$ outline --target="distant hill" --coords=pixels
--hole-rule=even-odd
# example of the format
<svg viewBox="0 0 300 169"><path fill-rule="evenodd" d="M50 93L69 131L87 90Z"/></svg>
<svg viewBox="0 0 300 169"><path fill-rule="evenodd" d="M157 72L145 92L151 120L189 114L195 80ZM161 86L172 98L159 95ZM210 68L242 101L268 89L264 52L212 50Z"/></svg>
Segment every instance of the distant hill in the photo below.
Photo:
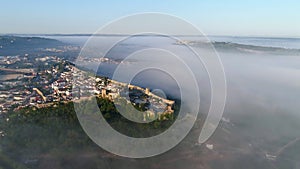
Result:
<svg viewBox="0 0 300 169"><path fill-rule="evenodd" d="M188 41L179 41L174 44L181 45L188 45L201 48L207 48L211 47L211 44L217 51L234 52L253 53L269 54L280 55L294 55L299 56L300 54L300 49L293 49L278 47L273 47L261 46L242 44L238 43L226 42L219 42L217 41L209 43L204 41L190 41L186 40Z"/></svg>
<svg viewBox="0 0 300 169"><path fill-rule="evenodd" d="M39 51L42 49L47 48L55 48L67 45L57 40L45 38L37 37L27 37L7 36L0 36L0 56L11 55L19 55L27 53L31 53Z"/></svg>

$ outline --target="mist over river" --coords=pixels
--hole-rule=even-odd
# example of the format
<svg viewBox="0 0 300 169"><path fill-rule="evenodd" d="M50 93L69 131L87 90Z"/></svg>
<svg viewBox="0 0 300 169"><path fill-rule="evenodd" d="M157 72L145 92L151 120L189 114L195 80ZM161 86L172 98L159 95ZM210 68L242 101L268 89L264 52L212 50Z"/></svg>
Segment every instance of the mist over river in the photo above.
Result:
<svg viewBox="0 0 300 169"><path fill-rule="evenodd" d="M213 42L227 42L237 44L236 46L226 46L224 47L216 46L216 50L222 62L226 76L227 86L227 92L226 113L244 113L248 111L263 112L267 112L274 113L274 110L280 109L285 111L281 113L288 113L297 114L300 107L299 102L300 90L300 52L296 49L300 49L300 39L290 38L263 38L241 37L208 37ZM202 107L209 103L211 93L209 79L206 71L203 65L192 65L193 60L189 51L184 47L177 44L175 40L167 37L135 37L124 40L111 49L105 57L117 60L122 60L134 52L144 49L153 48L161 48L173 51L189 64L188 66L194 66L192 69L195 75L199 77L198 81L201 95ZM153 89L160 88L169 95L175 96L179 96L178 86L172 77L164 73L158 73L153 70L144 72L139 74L133 79L132 83ZM117 64L105 63L88 63L88 68L96 69L99 65L98 73L105 76L112 77ZM89 37L85 36L54 36L53 38L69 43L83 46ZM165 62L173 62L170 60L164 60L163 54L155 59L150 58L154 56L150 53L146 58L150 60L130 60L133 62L128 64L128 69L136 64L142 64L136 62L152 62L157 61L158 65ZM102 37L100 36L93 39L98 39L103 43L103 37L108 44L117 37L109 36ZM201 37L178 37L183 40L205 40ZM264 48L256 48L249 50L243 50L247 45ZM278 48L284 50L276 53L272 52L273 48ZM252 105L250 110L240 110L250 105ZM102 49L98 45L97 50ZM102 51L97 51L100 53L104 55ZM289 50L295 50L290 53ZM234 50L236 48L240 50Z"/></svg>

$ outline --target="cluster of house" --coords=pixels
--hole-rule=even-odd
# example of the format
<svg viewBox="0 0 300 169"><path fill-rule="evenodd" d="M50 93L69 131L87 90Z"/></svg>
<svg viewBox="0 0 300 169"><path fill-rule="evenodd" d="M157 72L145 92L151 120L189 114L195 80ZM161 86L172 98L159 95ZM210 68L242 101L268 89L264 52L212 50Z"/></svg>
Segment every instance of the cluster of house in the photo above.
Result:
<svg viewBox="0 0 300 169"><path fill-rule="evenodd" d="M1 56L0 59L0 64L13 64L19 61L21 61L22 57L21 59L20 56Z"/></svg>
<svg viewBox="0 0 300 169"><path fill-rule="evenodd" d="M26 95L27 97L30 93L31 92L27 90L21 91L16 90L18 89L10 89L12 90L7 90L5 91L1 90L0 93L0 114L8 112L11 108L15 108L19 106L24 106L24 102L26 99ZM13 82L9 82L9 85L17 85Z"/></svg>
<svg viewBox="0 0 300 169"><path fill-rule="evenodd" d="M154 94L147 88L146 89L129 84L120 82L103 77L95 77L91 76L86 72L79 69L67 62L61 60L56 63L60 63L50 69L41 71L36 73L35 72L24 74L23 77L29 80L5 81L1 83L9 83L10 86L24 86L22 91L20 87L12 88L9 90L0 90L0 113L6 112L11 108L21 107L29 105L37 106L46 105L53 102L62 101L67 101L76 100L93 95L96 95L103 98L107 98L113 101L119 98L123 98L127 100L127 102L137 106L143 107L144 111L161 114L174 112L172 108L174 104L174 101L163 98ZM42 61L47 61L49 57L44 58L38 58ZM1 99L6 101L1 102ZM18 105L15 107L12 105Z"/></svg>
<svg viewBox="0 0 300 169"><path fill-rule="evenodd" d="M34 63L37 62L43 62L47 65L49 62L53 61L55 62L60 61L60 58L56 56L48 56L40 57L32 59L33 58L29 57L29 54L23 54L25 55L5 56L0 56L0 65L4 65L0 67L7 67L9 65L15 64L19 62L21 62L22 66L26 66L30 67L34 66Z"/></svg>
<svg viewBox="0 0 300 169"><path fill-rule="evenodd" d="M12 109L24 107L30 105L34 105L43 103L47 101L53 101L52 96L52 91L51 86L52 82L56 79L61 76L58 70L58 66L54 66L48 70L41 70L37 72L31 69L20 69L0 68L0 70L6 73L0 77L0 113L5 113ZM14 57L2 57L2 61L7 60L5 61L13 62L15 59L20 60L26 65L26 55L23 57L16 56ZM44 58L40 58L46 62L50 61L61 64L62 60L54 56L47 56Z"/></svg>

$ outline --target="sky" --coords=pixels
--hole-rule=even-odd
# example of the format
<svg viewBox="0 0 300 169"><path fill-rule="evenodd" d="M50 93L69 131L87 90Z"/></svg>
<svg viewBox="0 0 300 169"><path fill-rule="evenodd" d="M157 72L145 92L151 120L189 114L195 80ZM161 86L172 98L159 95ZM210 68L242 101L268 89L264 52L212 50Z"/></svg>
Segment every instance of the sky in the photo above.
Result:
<svg viewBox="0 0 300 169"><path fill-rule="evenodd" d="M29 34L65 34L88 33L93 33L102 26L123 16L146 12L159 12L176 16L185 20L191 23L201 30L206 35L248 36L298 37L300 37L300 0L196 0L104 0L50 0L46 1L34 0L0 0L0 34L10 33Z"/></svg>

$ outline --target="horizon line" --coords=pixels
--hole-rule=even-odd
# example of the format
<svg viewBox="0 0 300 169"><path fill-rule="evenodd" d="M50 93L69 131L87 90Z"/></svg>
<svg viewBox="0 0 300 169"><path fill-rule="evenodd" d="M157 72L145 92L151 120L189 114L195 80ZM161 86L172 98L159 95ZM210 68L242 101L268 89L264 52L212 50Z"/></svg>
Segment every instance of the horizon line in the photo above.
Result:
<svg viewBox="0 0 300 169"><path fill-rule="evenodd" d="M84 33L0 33L0 36L23 36L21 35L32 36L132 36L132 34L102 34ZM258 38L282 38L299 39L300 37L300 36L285 36L267 35L212 35L198 35L186 34L188 35L178 34L177 35L173 34L175 35L155 35L157 36L182 36L189 37L193 36L208 37L239 37ZM149 36L154 35L156 34L138 34L136 35L133 36Z"/></svg>

